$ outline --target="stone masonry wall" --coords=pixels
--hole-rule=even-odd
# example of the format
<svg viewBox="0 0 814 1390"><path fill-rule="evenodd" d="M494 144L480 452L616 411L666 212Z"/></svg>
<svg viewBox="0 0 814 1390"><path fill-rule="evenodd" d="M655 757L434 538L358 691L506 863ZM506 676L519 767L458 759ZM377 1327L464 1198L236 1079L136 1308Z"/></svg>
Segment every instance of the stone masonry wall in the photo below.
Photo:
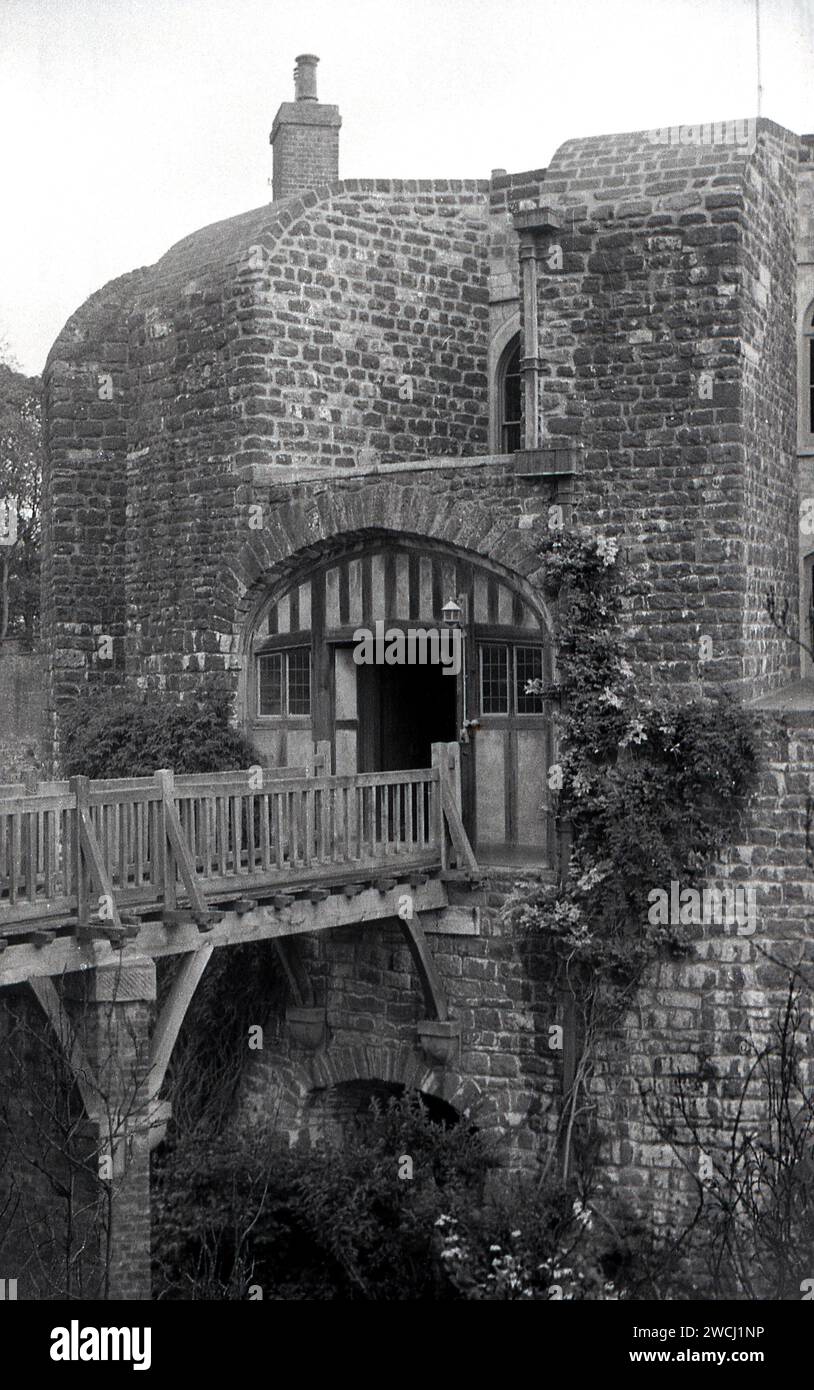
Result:
<svg viewBox="0 0 814 1390"><path fill-rule="evenodd" d="M50 659L49 702L52 708L77 694L91 671L96 679L114 684L122 680L124 650L125 482L128 394L127 363L127 304L142 276L140 271L107 285L70 319L51 352L45 377L45 459L43 485L42 640ZM99 635L113 637L112 660L97 660Z"/></svg>
<svg viewBox="0 0 814 1390"><path fill-rule="evenodd" d="M693 955L685 960L661 962L649 975L618 1035L607 1042L595 1084L598 1122L607 1139L604 1158L611 1179L659 1222L677 1221L676 1212L692 1198L693 1185L651 1122L654 1087L663 1100L683 1090L693 1104L711 1156L731 1137L744 1080L786 1001L790 967L799 966L802 973L800 1045L803 1081L810 1091L814 1080L814 1034L809 997L814 971L814 943L810 931L814 886L807 805L814 782L814 726L809 715L764 715L759 719L762 765L756 794L734 831L733 844L714 882L755 889L756 928L709 924L698 928ZM767 1091L761 1075L756 1076L742 1110L742 1130L767 1124ZM696 1173L701 1151L689 1148L682 1157ZM651 1097L644 1105L642 1089Z"/></svg>
<svg viewBox="0 0 814 1390"><path fill-rule="evenodd" d="M741 277L739 301L742 364L741 419L746 455L743 531L746 572L746 601L743 616L744 675L755 691L777 688L798 672L799 652L784 652L767 612L766 595L771 588L789 599L793 630L797 631L798 475L794 460L797 424L796 338L794 334L796 287L790 268L795 260L799 144L789 133L775 128L760 134L743 185L742 248L737 262Z"/></svg>
<svg viewBox="0 0 814 1390"><path fill-rule="evenodd" d="M798 184L797 269L797 291L796 314L798 353L797 385L798 389L798 448L799 482L800 623L802 636L809 642L808 616L811 582L806 572L806 560L814 549L811 518L814 495L814 436L810 428L809 367L807 341L804 336L814 310L814 136L801 136ZM812 676L814 664L809 653L800 653L803 676Z"/></svg>
<svg viewBox="0 0 814 1390"><path fill-rule="evenodd" d="M18 781L25 772L42 772L49 753L50 734L47 718L47 689L48 661L44 654L23 651L12 653L0 649L0 782Z"/></svg>
<svg viewBox="0 0 814 1390"><path fill-rule="evenodd" d="M508 1168L532 1169L542 1136L553 1124L561 1081L561 1053L551 1049L549 1027L558 1021L557 1006L530 960L532 946L509 937L498 920L497 908L511 884L495 882L482 908L482 935L476 937L433 935L429 939L453 1018L461 1022L462 1038L459 1060L448 1066L435 1065L419 1048L415 1026L427 1013L404 938L396 923L335 931L304 944L304 964L318 1004L327 1007L328 1039L316 1053L294 1046L284 1019L277 1014L265 1020L263 1050L252 1053L244 1074L237 1118L247 1123L273 1123L278 1132L294 1144L317 1137L320 1102L331 1087L352 1081L398 1083L444 1100L491 1138L499 1161Z"/></svg>
<svg viewBox="0 0 814 1390"><path fill-rule="evenodd" d="M53 654L55 699L66 697L87 679L120 679L123 665L147 679L180 669L185 656L200 671L223 650L234 607L224 569L243 542L248 518L236 499L242 469L257 462L295 469L323 463L348 468L413 457L486 450L487 273L485 189L478 183L351 181L207 229L175 247L157 266L111 285L74 316L52 352L46 373L50 462L44 631ZM97 648L99 634L112 636L112 648ZM125 659L123 597L128 633Z"/></svg>
<svg viewBox="0 0 814 1390"><path fill-rule="evenodd" d="M796 503L793 421L795 359L791 322L796 146L787 131L759 122L756 147L650 144L646 133L567 142L545 172L542 200L563 213L563 230L551 236L538 263L539 354L543 362L542 403L544 442L573 441L581 445L583 465L575 490L575 522L606 527L626 547L644 593L633 616L638 658L650 672L688 689L724 681L747 695L778 687L797 673L797 651L771 626L764 608L769 586L796 593L792 519ZM562 262L547 252L560 245Z"/></svg>

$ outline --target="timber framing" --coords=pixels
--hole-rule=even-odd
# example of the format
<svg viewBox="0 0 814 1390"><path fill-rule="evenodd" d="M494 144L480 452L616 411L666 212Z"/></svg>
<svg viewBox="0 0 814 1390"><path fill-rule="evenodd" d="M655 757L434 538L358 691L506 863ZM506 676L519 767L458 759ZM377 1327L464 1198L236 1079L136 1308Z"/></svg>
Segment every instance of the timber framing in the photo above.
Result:
<svg viewBox="0 0 814 1390"><path fill-rule="evenodd" d="M9 945L0 957L0 987L34 979L126 963L130 953L158 958L260 940L283 941L304 934L388 920L400 923L399 911L403 898L410 894L414 913L426 918L427 935L478 935L481 931L481 906L450 905L447 885L438 875L415 887L408 878L399 879L384 893L371 884L348 898L341 884L322 901L314 903L308 898L292 898L277 908L271 900L247 912L224 911L212 929L203 935L191 916L172 925L158 919L143 921L137 937L120 950L105 940L82 941L71 935L55 938L49 945L40 947L27 941Z"/></svg>

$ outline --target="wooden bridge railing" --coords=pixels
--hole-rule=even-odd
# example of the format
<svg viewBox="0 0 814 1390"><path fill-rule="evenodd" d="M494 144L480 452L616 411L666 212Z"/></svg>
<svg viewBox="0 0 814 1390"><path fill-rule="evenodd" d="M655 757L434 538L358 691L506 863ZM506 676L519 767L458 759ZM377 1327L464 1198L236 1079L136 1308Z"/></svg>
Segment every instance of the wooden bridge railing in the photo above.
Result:
<svg viewBox="0 0 814 1390"><path fill-rule="evenodd" d="M475 863L460 821L456 771L457 745L434 745L432 769L333 776L319 762L309 769L252 769L227 773L175 776L166 769L144 778L91 781L82 777L30 787L0 787L0 937L70 923L82 934L114 936L134 931L129 914L156 904L171 912L182 902L198 913L205 913L208 902L263 888L279 889L315 884L347 872L447 868L452 862L471 869Z"/></svg>

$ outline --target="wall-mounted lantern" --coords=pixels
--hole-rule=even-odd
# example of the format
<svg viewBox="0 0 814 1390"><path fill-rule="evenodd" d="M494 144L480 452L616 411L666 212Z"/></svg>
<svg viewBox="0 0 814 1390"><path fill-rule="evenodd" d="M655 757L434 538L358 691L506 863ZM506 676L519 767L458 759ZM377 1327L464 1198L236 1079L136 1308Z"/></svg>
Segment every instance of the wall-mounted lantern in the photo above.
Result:
<svg viewBox="0 0 814 1390"><path fill-rule="evenodd" d="M460 630L461 658L461 685L463 722L459 732L459 743L464 744L470 743L470 728L474 726L474 722L467 719L466 653L465 648L466 625L468 608L466 595L461 595L457 598L451 597L441 610L441 619L444 626Z"/></svg>

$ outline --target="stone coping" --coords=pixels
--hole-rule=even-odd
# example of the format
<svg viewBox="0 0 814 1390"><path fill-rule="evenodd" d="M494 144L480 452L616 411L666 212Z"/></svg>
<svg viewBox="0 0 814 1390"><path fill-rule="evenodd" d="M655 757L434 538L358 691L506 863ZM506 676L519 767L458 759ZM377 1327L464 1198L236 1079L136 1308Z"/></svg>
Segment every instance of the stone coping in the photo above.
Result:
<svg viewBox="0 0 814 1390"><path fill-rule="evenodd" d="M374 464L351 468L342 468L322 465L311 467L283 466L272 463L251 465L238 471L245 480L257 483L287 483L353 479L415 472L461 470L486 467L500 467L507 471L529 472L523 461L528 456L521 451L515 454L498 454L433 457L386 464ZM538 461L546 453L551 453L553 466L549 471L535 465L534 471L537 476L557 477L574 471L574 460L578 450L574 447L557 447L549 450L532 451ZM565 457L571 460L571 467L564 466Z"/></svg>

